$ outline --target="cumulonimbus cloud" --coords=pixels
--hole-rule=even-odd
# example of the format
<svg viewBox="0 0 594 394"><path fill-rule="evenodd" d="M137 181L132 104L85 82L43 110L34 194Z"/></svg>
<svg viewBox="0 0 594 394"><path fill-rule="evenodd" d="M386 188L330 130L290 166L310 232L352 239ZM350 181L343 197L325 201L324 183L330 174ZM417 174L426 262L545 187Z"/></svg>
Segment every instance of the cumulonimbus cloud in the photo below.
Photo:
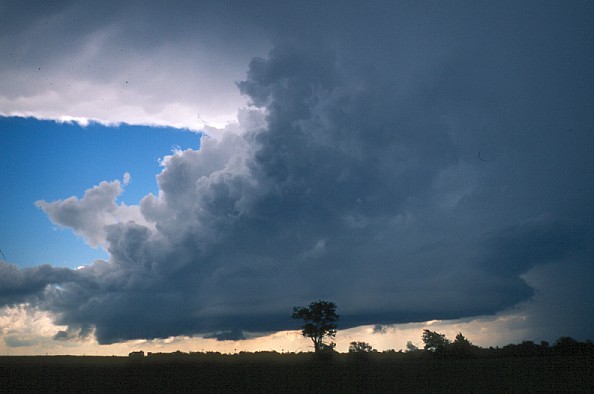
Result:
<svg viewBox="0 0 594 394"><path fill-rule="evenodd" d="M93 326L100 344L130 339L214 333L222 338L241 336L241 331L264 332L293 327L288 315L292 306L320 298L332 299L341 306L344 326L465 317L496 312L531 297L531 288L520 278L545 252L540 245L555 237L566 237L571 228L556 225L554 218L531 222L531 231L498 228L469 239L456 239L459 229L448 221L465 214L461 207L475 192L475 186L450 174L462 168L446 126L433 116L412 120L398 108L399 98L385 88L381 79L348 67L335 53L322 50L317 57L297 45L280 45L266 58L253 59L246 78L237 85L266 116L265 126L226 134L220 139L203 138L200 150L178 151L163 160L164 169L158 176L159 194L146 196L138 206L125 207L114 202L123 189L119 181L105 182L85 192L84 198L38 203L54 223L69 227L93 245L104 245L110 253L110 261L99 261L68 274L68 279L53 275L37 286L23 278L23 288L32 286L39 305L57 314L57 323L70 326L70 331L87 331ZM454 204L434 204L442 189L459 192ZM569 251L555 247L555 259L563 259ZM525 264L510 271L508 264Z"/></svg>
<svg viewBox="0 0 594 394"><path fill-rule="evenodd" d="M109 261L97 261L77 270L1 268L6 271L0 294L3 303L30 302L54 314L56 323L70 327L57 336L65 340L93 331L101 344L131 339L203 334L227 339L241 337L243 331L264 332L296 327L290 318L291 307L326 298L339 304L342 327L476 316L496 313L531 298L534 292L522 275L543 263L566 264L589 252L592 232L586 224L592 216L593 189L590 182L591 135L586 132L592 95L581 87L584 69L576 67L569 81L549 77L570 64L537 50L542 38L506 33L511 30L474 9L450 23L459 27L468 19L486 23L460 32L443 23L419 25L406 20L407 13L382 13L378 10L342 16L353 23L325 25L323 19L315 19L310 32L288 33L279 21L265 21L283 32L268 56L254 58L238 88L252 104L235 130L215 138L203 137L200 150L179 151L164 159L157 195L148 194L137 205L126 206L116 203L123 188L119 181L105 182L88 190L82 198L38 203L54 223L70 228L92 245L101 245L109 251ZM569 87L576 100L528 101L518 92L531 91L533 97L548 97ZM573 138L559 137L557 129L563 113L575 113ZM381 38L381 45L372 45L354 24L361 21ZM569 45L563 47L573 60L581 53ZM327 27L330 32L323 41L312 39ZM435 28L440 34L422 35L419 29ZM409 31L418 33L419 40L404 40ZM547 24L547 31L566 31L559 26ZM528 49L537 51L527 58L521 55Z"/></svg>

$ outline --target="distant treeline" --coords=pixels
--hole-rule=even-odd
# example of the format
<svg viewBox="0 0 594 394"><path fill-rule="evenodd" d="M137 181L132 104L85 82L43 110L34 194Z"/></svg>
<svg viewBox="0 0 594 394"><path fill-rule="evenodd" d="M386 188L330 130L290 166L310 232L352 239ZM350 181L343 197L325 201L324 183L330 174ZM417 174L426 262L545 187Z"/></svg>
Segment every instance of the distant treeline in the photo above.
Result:
<svg viewBox="0 0 594 394"><path fill-rule="evenodd" d="M542 356L569 357L594 357L594 343L590 340L583 342L578 341L570 337L561 337L552 345L545 341L537 343L530 341L524 341L518 344L511 344L500 347L493 347L485 348L474 345L466 340L459 341L457 336L454 342L447 341L438 346L432 347L426 343L425 349L420 349L409 343L407 350L401 350L397 351L392 349L381 351L377 351L365 342L352 342L347 354L339 353L332 349L317 355L320 358L347 356L358 357L362 355L384 355L394 357L419 358L426 357L464 357L477 358L482 357L486 358L501 357L538 357ZM177 351L170 353L145 353L141 350L130 353L129 358L188 358L227 357L261 359L282 356L287 358L310 354L310 352L284 353L273 351L242 352L231 354L210 351L204 352L187 352Z"/></svg>
<svg viewBox="0 0 594 394"><path fill-rule="evenodd" d="M432 351L421 349L406 352L406 354L415 355L424 354L425 356L444 357L484 357L488 358L497 357L510 357L571 356L594 357L594 343L589 340L584 342L580 342L570 337L561 337L551 346L546 340L539 343L531 341L524 341L518 344L509 344L502 347L495 347L483 348L475 345L455 347L455 342Z"/></svg>

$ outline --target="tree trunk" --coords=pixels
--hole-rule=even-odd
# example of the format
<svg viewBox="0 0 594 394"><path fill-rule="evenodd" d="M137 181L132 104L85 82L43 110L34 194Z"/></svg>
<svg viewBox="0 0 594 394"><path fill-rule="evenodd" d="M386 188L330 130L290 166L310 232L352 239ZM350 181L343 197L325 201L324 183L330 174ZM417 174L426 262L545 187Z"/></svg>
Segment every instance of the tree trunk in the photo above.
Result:
<svg viewBox="0 0 594 394"><path fill-rule="evenodd" d="M312 338L312 340L314 343L314 349L315 353L319 353L321 348L321 340L318 340L318 338Z"/></svg>

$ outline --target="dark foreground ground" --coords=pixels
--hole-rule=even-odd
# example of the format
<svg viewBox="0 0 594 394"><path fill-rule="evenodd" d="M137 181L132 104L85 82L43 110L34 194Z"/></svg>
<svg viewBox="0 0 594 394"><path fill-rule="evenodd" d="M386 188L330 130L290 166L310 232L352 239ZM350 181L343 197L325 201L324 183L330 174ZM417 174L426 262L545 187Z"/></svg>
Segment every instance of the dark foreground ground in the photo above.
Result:
<svg viewBox="0 0 594 394"><path fill-rule="evenodd" d="M255 392L272 393L295 392L345 393L367 392L374 393L447 392L470 393L503 393L507 392L530 393L594 393L594 362L588 355L570 356L471 358L402 357L397 354L339 355L321 359L309 354L295 354L258 353L234 355L203 354L183 355L154 355L137 359L125 357L0 357L0 393L42 392L47 393L89 392L106 393L129 392L156 393L193 392Z"/></svg>

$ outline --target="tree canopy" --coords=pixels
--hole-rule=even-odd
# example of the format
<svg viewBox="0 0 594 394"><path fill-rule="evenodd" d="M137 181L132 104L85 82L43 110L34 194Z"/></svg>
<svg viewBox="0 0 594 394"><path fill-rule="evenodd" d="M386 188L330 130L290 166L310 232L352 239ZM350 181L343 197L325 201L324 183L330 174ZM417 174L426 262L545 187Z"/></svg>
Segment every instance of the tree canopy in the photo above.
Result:
<svg viewBox="0 0 594 394"><path fill-rule="evenodd" d="M429 329L423 329L422 339L424 343L424 349L434 352L438 352L444 350L446 346L450 344L450 342L445 335L437 332L428 330Z"/></svg>

